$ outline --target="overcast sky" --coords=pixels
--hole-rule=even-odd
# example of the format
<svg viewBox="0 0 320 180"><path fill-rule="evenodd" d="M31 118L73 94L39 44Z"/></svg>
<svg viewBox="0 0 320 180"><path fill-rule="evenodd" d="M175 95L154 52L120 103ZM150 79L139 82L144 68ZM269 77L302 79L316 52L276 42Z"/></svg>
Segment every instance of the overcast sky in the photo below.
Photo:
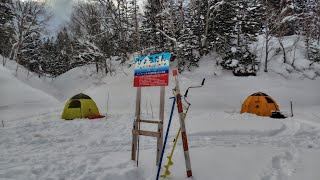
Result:
<svg viewBox="0 0 320 180"><path fill-rule="evenodd" d="M65 23L69 21L72 9L72 7L73 3L77 0L51 0L49 1L51 9L53 16L49 24L49 31L51 31L53 33L60 29L59 28L59 27L64 25Z"/></svg>
<svg viewBox="0 0 320 180"><path fill-rule="evenodd" d="M73 3L80 1L81 0L49 0L49 2L53 15L53 16L49 24L49 32L52 33L56 33L59 29L62 26L70 20L70 18L72 10ZM142 7L145 0L138 0L138 3L140 7Z"/></svg>

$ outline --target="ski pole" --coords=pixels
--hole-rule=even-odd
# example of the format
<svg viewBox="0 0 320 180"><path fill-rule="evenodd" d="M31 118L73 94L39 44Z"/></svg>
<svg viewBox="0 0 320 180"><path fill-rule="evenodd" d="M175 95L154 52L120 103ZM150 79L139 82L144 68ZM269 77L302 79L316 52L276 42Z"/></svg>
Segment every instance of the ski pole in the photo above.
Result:
<svg viewBox="0 0 320 180"><path fill-rule="evenodd" d="M159 178L160 171L162 163L162 161L164 153L166 146L166 144L168 136L171 123L174 110L176 98L174 97L170 97L170 99L173 99L173 103L171 111L169 120L168 124L165 138L161 154L160 159L160 161L158 167L157 175L156 180L160 179Z"/></svg>

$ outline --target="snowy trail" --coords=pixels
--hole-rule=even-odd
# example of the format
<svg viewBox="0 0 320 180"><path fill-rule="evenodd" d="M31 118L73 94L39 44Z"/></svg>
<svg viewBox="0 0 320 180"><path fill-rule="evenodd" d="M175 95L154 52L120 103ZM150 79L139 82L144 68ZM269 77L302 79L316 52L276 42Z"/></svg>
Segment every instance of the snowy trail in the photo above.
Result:
<svg viewBox="0 0 320 180"><path fill-rule="evenodd" d="M293 144L298 147L305 148L320 148L320 132L319 130L311 132L307 130L308 129L312 129L313 127L306 124L302 124L306 129L302 130L300 127L301 123L293 122L291 123L286 123L279 129L272 130L267 132L243 131L220 131L193 135L189 135L190 142L191 146L195 147L210 146L227 146L250 145L259 145L268 146L285 147L289 147Z"/></svg>
<svg viewBox="0 0 320 180"><path fill-rule="evenodd" d="M6 137L0 139L5 148L0 157L0 169L10 168L10 164L19 164L32 159L31 163L41 163L47 161L53 161L60 160L67 156L78 156L104 154L114 152L129 152L131 149L131 133L133 114L120 115L120 114L113 115L107 120L90 121L86 120L62 121L59 119L60 115L55 112L48 112L41 115L27 117L24 121L15 126L9 125L0 132L1 137ZM226 147L249 146L268 146L284 148L294 146L297 148L311 148L320 149L320 130L313 126L305 122L301 122L291 118L292 119L283 120L281 128L264 131L237 130L223 131L215 131L191 134L188 136L189 142L191 148L202 147L214 147L219 146ZM154 149L155 139L151 138L141 138L141 149L146 150ZM174 136L177 126L172 129L169 139L168 148L172 146L171 142ZM178 144L182 145L179 139ZM316 129L313 131L309 130Z"/></svg>
<svg viewBox="0 0 320 180"><path fill-rule="evenodd" d="M104 119L92 121L86 120L60 121L60 112L57 110L50 110L49 112L26 117L18 123L14 122L7 123L7 126L0 131L0 143L3 150L0 152L0 177L16 177L13 179L22 179L14 175L18 169L31 166L34 170L19 171L18 172L30 176L31 171L35 177L50 177L50 170L56 176L68 177L68 174L78 174L74 177L87 177L91 174L82 172L91 169L97 173L108 172L108 178L117 180L123 178L135 176L137 180L145 179L148 175L144 176L143 171L135 168L134 163L130 161L131 141L131 133L133 114L111 114L108 120ZM190 149L205 148L215 148L220 147L224 148L255 147L279 148L285 150L278 154L274 154L270 161L270 167L266 170L262 170L263 174L259 180L285 180L290 177L290 173L295 166L299 158L299 153L295 153L290 150L293 147L300 149L309 149L320 150L320 131L318 123L312 121L289 118L281 121L281 126L262 131L256 130L236 129L219 131L213 130L188 134ZM146 138L142 137L140 143L140 149L143 151L155 151L156 140L152 138ZM108 157L120 152L120 161L116 161L111 167L105 167L99 163L105 164L101 159L108 158L115 159ZM172 141L175 131L178 127L178 123L174 122L169 137L168 150L172 147ZM57 170L52 169L61 166L75 166L72 168ZM40 169L35 168L41 163ZM123 173L113 173L119 170ZM179 138L178 145L180 147L181 143ZM188 121L192 122L194 120L190 119ZM98 164L94 163L94 158Z"/></svg>
<svg viewBox="0 0 320 180"><path fill-rule="evenodd" d="M285 151L272 157L271 164L270 162L271 166L270 169L265 174L261 176L261 180L289 180L291 175L294 173L296 164L298 163L299 153L294 149L295 150Z"/></svg>

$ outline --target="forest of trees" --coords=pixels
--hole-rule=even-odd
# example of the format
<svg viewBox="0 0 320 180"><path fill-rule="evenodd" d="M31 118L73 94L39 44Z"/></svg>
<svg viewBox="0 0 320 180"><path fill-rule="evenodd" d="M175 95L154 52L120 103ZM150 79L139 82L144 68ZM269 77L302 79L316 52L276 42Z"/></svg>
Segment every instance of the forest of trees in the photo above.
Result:
<svg viewBox="0 0 320 180"><path fill-rule="evenodd" d="M45 2L26 0L1 0L0 7L0 54L36 73L40 76L44 74L55 77L75 67L87 64L95 64L97 72L102 72L106 74L112 74L113 68L109 62L111 57L117 57L120 62L127 62L130 53L138 52L142 55L164 52L172 52L172 58L177 60L179 64L179 70L183 71L197 66L201 57L213 51L218 53L222 57L217 63L225 69L233 71L235 75L241 75L254 74L258 68L263 68L267 73L270 48L269 42L272 37L277 37L286 63L286 54L282 37L293 35L300 35L305 38L306 56L310 61L320 62L320 1L316 0L179 0L145 0L145 7L139 7L136 0L96 0L78 1L73 7L70 21L53 37L47 34L46 27L51 16ZM249 46L256 41L259 35L265 39L265 67L260 67L255 54Z"/></svg>

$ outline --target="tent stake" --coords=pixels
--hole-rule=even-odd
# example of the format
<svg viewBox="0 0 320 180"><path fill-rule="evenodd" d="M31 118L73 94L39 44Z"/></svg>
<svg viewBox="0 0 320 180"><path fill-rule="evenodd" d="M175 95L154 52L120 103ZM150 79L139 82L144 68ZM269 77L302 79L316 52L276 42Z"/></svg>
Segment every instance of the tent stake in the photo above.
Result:
<svg viewBox="0 0 320 180"><path fill-rule="evenodd" d="M293 117L293 108L292 101L290 101L291 105L291 117Z"/></svg>
<svg viewBox="0 0 320 180"><path fill-rule="evenodd" d="M108 91L107 102L107 108L106 119L108 114L109 110L108 112L109 106L109 93Z"/></svg>

